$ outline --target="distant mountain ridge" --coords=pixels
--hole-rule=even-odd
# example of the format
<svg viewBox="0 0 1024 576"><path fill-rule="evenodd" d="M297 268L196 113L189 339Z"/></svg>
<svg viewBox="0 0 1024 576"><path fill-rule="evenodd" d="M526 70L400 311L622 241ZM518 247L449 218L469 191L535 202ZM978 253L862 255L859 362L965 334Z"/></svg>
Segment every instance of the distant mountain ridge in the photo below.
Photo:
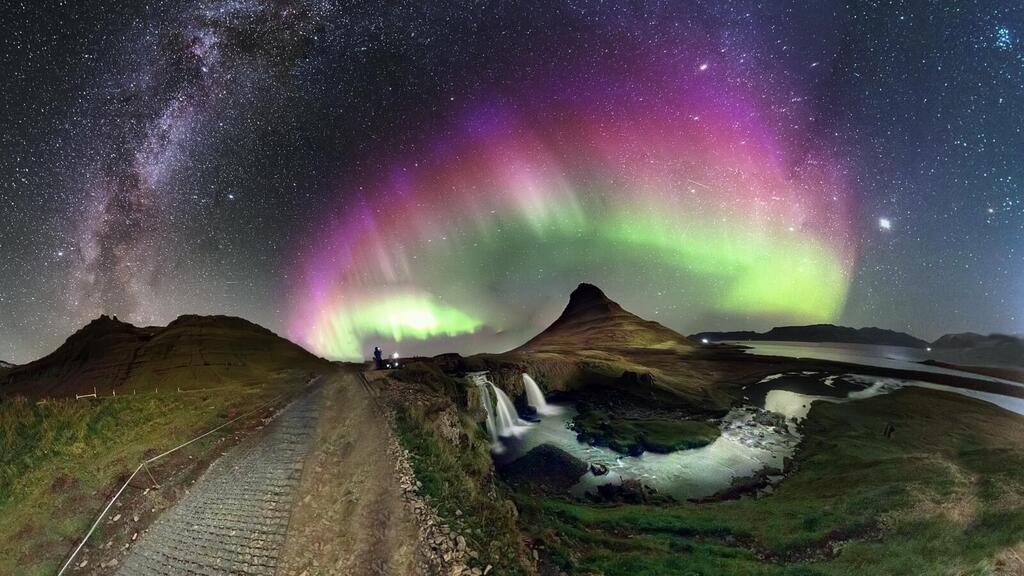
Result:
<svg viewBox="0 0 1024 576"><path fill-rule="evenodd" d="M962 364L1024 366L1024 339L1020 336L1000 334L983 335L970 332L965 333L948 334L941 337L933 343L932 347L939 357L943 360Z"/></svg>
<svg viewBox="0 0 1024 576"><path fill-rule="evenodd" d="M210 387L226 381L258 382L262 375L275 371L311 369L326 363L295 344L256 324L238 317L183 315L164 327L138 327L103 314L73 334L53 352L35 361L6 369L0 376L0 393L33 396L65 396L96 391L100 393L129 393L136 390Z"/></svg>
<svg viewBox="0 0 1024 576"><path fill-rule="evenodd" d="M627 311L610 299L596 286L582 282L570 295L569 302L559 317L543 331L514 351L603 349L608 348L669 346L679 348L692 348L696 344L684 336L656 322L647 320Z"/></svg>
<svg viewBox="0 0 1024 576"><path fill-rule="evenodd" d="M764 333L749 331L719 332L702 332L692 335L691 338L712 342L725 341L785 341L822 343L826 342L898 346L923 349L928 347L929 343L906 333L873 327L854 328L829 324L815 324L817 325L776 327Z"/></svg>

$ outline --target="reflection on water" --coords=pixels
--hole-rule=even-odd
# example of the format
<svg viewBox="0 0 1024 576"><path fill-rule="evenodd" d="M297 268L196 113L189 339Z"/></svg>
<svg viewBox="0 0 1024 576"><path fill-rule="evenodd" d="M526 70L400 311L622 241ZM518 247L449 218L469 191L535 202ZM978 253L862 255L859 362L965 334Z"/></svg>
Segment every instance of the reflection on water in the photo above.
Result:
<svg viewBox="0 0 1024 576"><path fill-rule="evenodd" d="M1022 383L943 367L924 364L919 362L929 359L930 355L924 350L902 347L855 344L760 341L735 341L730 343L748 347L747 354L814 359L849 363L895 369L942 374L1019 386L1024 386Z"/></svg>

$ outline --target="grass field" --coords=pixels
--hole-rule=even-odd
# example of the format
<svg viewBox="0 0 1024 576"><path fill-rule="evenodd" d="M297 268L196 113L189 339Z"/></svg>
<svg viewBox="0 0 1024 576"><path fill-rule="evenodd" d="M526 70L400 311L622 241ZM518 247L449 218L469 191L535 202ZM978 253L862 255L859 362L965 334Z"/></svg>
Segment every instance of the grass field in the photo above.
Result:
<svg viewBox="0 0 1024 576"><path fill-rule="evenodd" d="M57 400L40 404L22 397L9 397L0 402L0 574L53 574L116 489L144 458L157 454L248 411L284 393L296 392L306 380L295 374L274 377L268 374L264 385L222 384L218 391L150 394L95 400ZM198 468L217 443L253 421L247 418L153 466L153 472L162 482L181 471L180 467ZM125 498L132 498L149 483L139 477L125 493ZM90 543L102 544L107 536L101 530Z"/></svg>
<svg viewBox="0 0 1024 576"><path fill-rule="evenodd" d="M571 574L642 575L902 575L1021 574L1024 569L1018 554L1024 535L1024 418L963 397L908 388L892 395L844 405L816 404L807 422L797 468L771 496L708 504L640 505L591 505L519 493L516 498L525 527L545 549L549 561ZM881 435L887 422L893 422L897 432L890 441Z"/></svg>

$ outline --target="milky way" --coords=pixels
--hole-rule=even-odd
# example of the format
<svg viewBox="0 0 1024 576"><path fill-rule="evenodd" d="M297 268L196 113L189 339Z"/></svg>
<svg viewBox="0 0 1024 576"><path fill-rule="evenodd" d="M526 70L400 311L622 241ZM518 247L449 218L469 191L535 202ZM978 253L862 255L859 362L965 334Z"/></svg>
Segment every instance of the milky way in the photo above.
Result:
<svg viewBox="0 0 1024 576"><path fill-rule="evenodd" d="M45 353L93 316L106 312L137 323L165 323L182 313L224 313L248 317L329 356L355 358L377 343L409 353L496 350L516 345L553 318L576 282L594 281L628 308L681 331L769 328L772 324L825 321L908 330L926 338L961 330L1017 332L1024 330L1024 131L1024 8L1013 2L985 1L939 5L754 2L425 2L351 3L331 1L65 2L12 3L0 21L0 104L0 360L26 361Z"/></svg>
<svg viewBox="0 0 1024 576"><path fill-rule="evenodd" d="M152 53L114 80L117 100L151 99L157 102L150 118L141 122L137 135L130 133L112 145L111 156L100 156L83 181L84 212L79 215L78 245L79 255L72 271L71 305L84 319L105 312L136 321L157 320L163 315L161 288L165 281L173 282L181 247L170 242L176 221L192 217L196 206L213 200L223 192L215 188L189 192L189 180L204 155L219 153L218 129L232 113L233 94L276 88L271 81L260 86L260 76L273 69L303 37L304 15L275 3L259 2L220 2L197 7L170 22L179 28L176 34L165 35ZM267 43L280 52L264 59L258 53ZM247 37L257 38L257 45L247 45Z"/></svg>

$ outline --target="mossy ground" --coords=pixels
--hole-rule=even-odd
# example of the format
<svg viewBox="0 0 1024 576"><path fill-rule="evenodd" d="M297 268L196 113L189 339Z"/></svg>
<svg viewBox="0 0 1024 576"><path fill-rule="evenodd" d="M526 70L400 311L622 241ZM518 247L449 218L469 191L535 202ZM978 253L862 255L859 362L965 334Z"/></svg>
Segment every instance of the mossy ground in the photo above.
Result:
<svg viewBox="0 0 1024 576"><path fill-rule="evenodd" d="M0 404L0 574L53 574L118 487L143 459L175 446L283 394L300 389L304 380L268 378L263 386L237 385L212 391L153 393L94 400L51 400L41 404L23 397L6 397ZM175 454L195 467L220 435L216 434ZM222 433L228 436L248 422L239 422ZM153 473L160 477L164 461L153 465ZM94 538L103 539L102 529Z"/></svg>
<svg viewBox="0 0 1024 576"><path fill-rule="evenodd" d="M453 405L449 396L437 394L442 390L451 395L464 398L466 394L463 384L427 367L410 366L393 375L397 378L408 383L424 378L424 386L414 395L403 395L402 402L395 402L397 434L402 445L410 454L414 473L422 485L421 492L430 498L441 518L450 525L462 525L460 532L467 538L469 548L478 552L480 565L492 564L494 574L512 575L525 574L525 552L520 535L516 510L506 487L496 480L488 439L477 423L463 409L456 410L463 433L458 446L437 431L436 424L439 412Z"/></svg>
<svg viewBox="0 0 1024 576"><path fill-rule="evenodd" d="M542 546L549 561L571 574L644 575L823 575L990 574L993 557L1024 539L1024 418L964 397L911 388L883 397L844 405L816 404L807 423L797 467L772 496L705 504L682 503L662 506L626 505L593 505L520 493L515 496L526 527ZM897 428L893 439L886 439L882 432L889 421Z"/></svg>
<svg viewBox="0 0 1024 576"><path fill-rule="evenodd" d="M577 415L573 422L574 429L580 434L582 441L600 444L624 454L645 450L653 452L666 453L678 450L702 447L714 441L721 433L716 423L697 420L686 420L674 418L618 418L599 408L588 408Z"/></svg>

